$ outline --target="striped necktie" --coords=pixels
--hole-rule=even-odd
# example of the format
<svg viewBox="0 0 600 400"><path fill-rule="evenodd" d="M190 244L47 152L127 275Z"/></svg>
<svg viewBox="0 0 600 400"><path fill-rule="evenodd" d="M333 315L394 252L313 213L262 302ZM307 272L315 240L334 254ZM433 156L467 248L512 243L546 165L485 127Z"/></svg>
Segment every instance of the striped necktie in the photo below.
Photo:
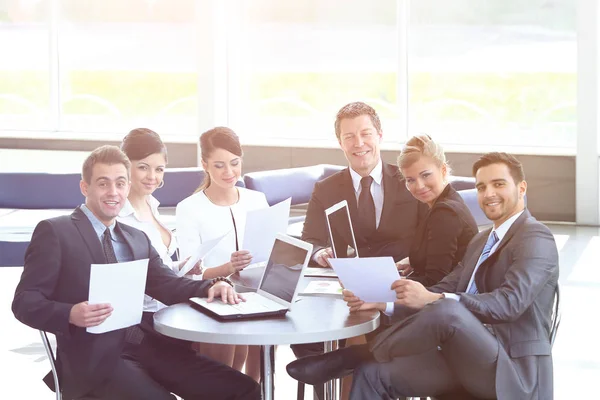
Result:
<svg viewBox="0 0 600 400"><path fill-rule="evenodd" d="M493 247L499 240L497 235L494 230L488 238L481 255L475 268L473 274L477 271L479 266L488 258ZM471 284L466 293L473 294L478 294L479 292L476 284L474 276Z"/></svg>
<svg viewBox="0 0 600 400"><path fill-rule="evenodd" d="M117 258L115 254L114 248L112 244L112 239L110 231L109 227L108 229L107 227L103 235L102 246L103 244L103 250L108 264L109 263L116 263L118 262Z"/></svg>

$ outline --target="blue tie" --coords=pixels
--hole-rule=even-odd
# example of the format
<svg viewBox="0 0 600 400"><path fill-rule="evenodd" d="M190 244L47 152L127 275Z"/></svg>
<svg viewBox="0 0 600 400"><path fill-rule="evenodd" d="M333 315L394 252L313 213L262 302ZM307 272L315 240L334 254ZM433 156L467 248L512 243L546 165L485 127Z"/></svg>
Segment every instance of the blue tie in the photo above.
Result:
<svg viewBox="0 0 600 400"><path fill-rule="evenodd" d="M494 230L488 238L481 255L475 268L473 273L474 275L478 268L489 256L490 252L493 247L499 240L497 235ZM479 292L476 284L474 276L471 284L466 293L473 294L478 294Z"/></svg>

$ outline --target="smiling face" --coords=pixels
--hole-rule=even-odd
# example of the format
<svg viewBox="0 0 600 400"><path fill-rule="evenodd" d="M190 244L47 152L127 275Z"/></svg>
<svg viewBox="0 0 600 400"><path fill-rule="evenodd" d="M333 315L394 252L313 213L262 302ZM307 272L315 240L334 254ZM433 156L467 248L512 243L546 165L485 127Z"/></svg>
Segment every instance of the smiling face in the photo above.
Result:
<svg viewBox="0 0 600 400"><path fill-rule="evenodd" d="M127 168L122 164L108 164L98 163L93 166L89 184L84 179L80 183L81 192L86 198L85 204L92 212L104 225L109 226L112 224L125 204L127 196L129 192L129 181Z"/></svg>
<svg viewBox="0 0 600 400"><path fill-rule="evenodd" d="M447 168L445 164L440 167L431 157L421 156L418 160L409 166L401 169L401 172L405 179L406 187L417 200L427 204L431 207L435 202L446 186Z"/></svg>
<svg viewBox="0 0 600 400"><path fill-rule="evenodd" d="M510 173L509 167L503 163L495 163L479 168L476 173L476 184L479 205L487 217L494 222L494 226L497 228L508 219L524 209L524 198L527 186L526 181L516 182Z"/></svg>
<svg viewBox="0 0 600 400"><path fill-rule="evenodd" d="M132 161L131 180L131 193L138 195L150 195L156 190L163 180L166 163L165 155L161 153L156 153L150 155L142 160Z"/></svg>
<svg viewBox="0 0 600 400"><path fill-rule="evenodd" d="M380 159L380 145L382 138L382 133L375 128L371 119L368 115L361 115L354 118L341 119L340 124L340 130L339 143L351 168L356 172L363 177L369 175Z"/></svg>
<svg viewBox="0 0 600 400"><path fill-rule="evenodd" d="M202 165L204 169L210 176L210 185L216 185L223 189L229 189L234 187L241 175L242 162L241 157L234 154L224 149L216 148L210 155L207 160L202 160Z"/></svg>

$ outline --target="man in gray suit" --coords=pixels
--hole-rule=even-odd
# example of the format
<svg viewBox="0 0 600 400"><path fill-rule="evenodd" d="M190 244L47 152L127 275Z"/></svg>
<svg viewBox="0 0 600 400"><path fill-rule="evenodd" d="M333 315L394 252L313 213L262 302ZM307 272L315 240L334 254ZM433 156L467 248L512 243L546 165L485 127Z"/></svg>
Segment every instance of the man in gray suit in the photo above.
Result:
<svg viewBox="0 0 600 400"><path fill-rule="evenodd" d="M398 280L392 285L398 294L393 317L398 320L368 345L354 346L331 353L298 360L288 365L288 372L298 380L314 384L354 372L354 381L350 399L393 399L403 396L432 396L462 391L479 398L496 398L502 400L533 399L547 400L553 398L552 361L549 335L551 314L558 277L558 253L553 236L547 227L533 218L525 207L524 200L527 186L521 164L513 156L503 153L487 153L473 165L480 207L495 226L476 235L468 246L463 261L440 283L426 290L418 281ZM385 311L385 304L365 303L346 290L345 298L352 312L377 308Z"/></svg>

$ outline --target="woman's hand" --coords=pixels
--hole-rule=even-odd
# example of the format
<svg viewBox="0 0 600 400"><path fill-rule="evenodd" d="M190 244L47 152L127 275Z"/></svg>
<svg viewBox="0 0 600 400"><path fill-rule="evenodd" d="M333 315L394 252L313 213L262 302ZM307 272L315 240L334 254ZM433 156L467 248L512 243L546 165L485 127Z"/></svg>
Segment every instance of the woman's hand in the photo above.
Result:
<svg viewBox="0 0 600 400"><path fill-rule="evenodd" d="M203 273L202 260L200 260L185 274L188 275L200 275ZM181 270L187 262L191 257L192 256L188 256L187 258L182 261L181 260L178 264L178 270Z"/></svg>
<svg viewBox="0 0 600 400"><path fill-rule="evenodd" d="M249 251L245 250L241 250L232 253L231 256L230 261L232 269L232 273L238 272L242 270L250 264L252 257Z"/></svg>

